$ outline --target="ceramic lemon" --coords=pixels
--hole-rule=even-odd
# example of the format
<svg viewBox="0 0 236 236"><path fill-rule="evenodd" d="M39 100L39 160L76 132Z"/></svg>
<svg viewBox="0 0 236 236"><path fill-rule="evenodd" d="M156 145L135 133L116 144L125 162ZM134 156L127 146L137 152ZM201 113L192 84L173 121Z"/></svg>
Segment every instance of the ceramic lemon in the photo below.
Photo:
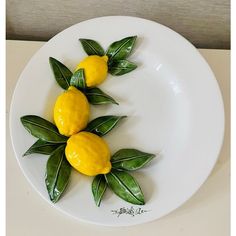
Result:
<svg viewBox="0 0 236 236"><path fill-rule="evenodd" d="M110 156L110 151L108 146L102 138L92 133L88 132L80 132L80 133L73 135L68 139L67 144L65 151L66 157L69 163L79 172L89 176L95 176L99 174L105 174L109 173L111 169Z"/></svg>
<svg viewBox="0 0 236 236"><path fill-rule="evenodd" d="M106 79L108 71L108 67L107 65L108 57L106 56L102 56L92 55L85 58L77 65L76 70L83 68L84 70L86 81L87 88L88 87L92 87L96 86L100 84Z"/></svg>
<svg viewBox="0 0 236 236"><path fill-rule="evenodd" d="M89 104L85 95L73 86L70 86L67 91L63 92L57 99L54 108L54 120L57 127L61 135L70 136L77 133L86 127L89 117Z"/></svg>

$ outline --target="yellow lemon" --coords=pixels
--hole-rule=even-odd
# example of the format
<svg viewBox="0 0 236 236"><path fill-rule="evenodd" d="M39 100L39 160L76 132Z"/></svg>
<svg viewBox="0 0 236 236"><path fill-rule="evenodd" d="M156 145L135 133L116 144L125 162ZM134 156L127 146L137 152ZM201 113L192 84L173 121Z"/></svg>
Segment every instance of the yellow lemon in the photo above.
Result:
<svg viewBox="0 0 236 236"><path fill-rule="evenodd" d="M111 169L110 156L110 151L108 146L102 138L92 133L83 131L71 136L67 141L67 145L65 149L65 154L68 161L76 170L86 175L90 176L94 176L100 174L104 174L109 173Z"/></svg>
<svg viewBox="0 0 236 236"><path fill-rule="evenodd" d="M66 136L70 136L77 133L86 127L88 122L89 116L89 104L87 99L85 95L73 86L70 86L67 91L66 91L59 96L56 101L54 108L54 120L56 125L58 129L61 134Z"/></svg>
<svg viewBox="0 0 236 236"><path fill-rule="evenodd" d="M102 56L92 55L85 58L77 65L76 70L83 68L84 70L86 83L87 87L92 87L96 86L100 84L105 80L107 76L108 68L107 64L108 58L107 56Z"/></svg>

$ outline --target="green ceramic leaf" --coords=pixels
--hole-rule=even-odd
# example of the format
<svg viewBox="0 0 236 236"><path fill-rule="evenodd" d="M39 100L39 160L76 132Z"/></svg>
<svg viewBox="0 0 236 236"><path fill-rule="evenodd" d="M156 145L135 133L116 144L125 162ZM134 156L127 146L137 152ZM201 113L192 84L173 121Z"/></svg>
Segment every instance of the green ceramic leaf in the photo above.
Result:
<svg viewBox="0 0 236 236"><path fill-rule="evenodd" d="M117 61L113 61L109 66L109 70L108 70L110 74L117 76L123 75L132 71L137 68L137 65L133 63L128 61L129 60L121 60Z"/></svg>
<svg viewBox="0 0 236 236"><path fill-rule="evenodd" d="M106 190L107 186L107 185L104 175L100 174L100 175L95 176L92 183L92 191L95 203L98 206L100 206L101 201L104 194Z"/></svg>
<svg viewBox="0 0 236 236"><path fill-rule="evenodd" d="M68 184L70 175L71 173L71 166L68 162L65 156L64 149L65 149L65 145L61 145L63 146L58 147L50 156L47 162L46 168L46 172L45 181L47 189L50 199L54 203L58 201L62 194L65 190Z"/></svg>
<svg viewBox="0 0 236 236"><path fill-rule="evenodd" d="M87 39L81 38L78 40L80 41L85 52L89 55L94 55L103 56L105 54L104 50L99 43L91 39Z"/></svg>
<svg viewBox="0 0 236 236"><path fill-rule="evenodd" d="M133 204L139 205L143 205L145 204L144 199L144 197L141 189L137 182L131 175L126 172L112 169L112 171L104 176L107 182L110 189L118 196L124 200Z"/></svg>
<svg viewBox="0 0 236 236"><path fill-rule="evenodd" d="M27 115L20 118L23 125L30 134L42 140L52 143L64 143L66 142L68 138L60 134L56 126L50 122L38 116L32 115Z"/></svg>
<svg viewBox="0 0 236 236"><path fill-rule="evenodd" d="M143 167L151 161L155 156L154 154L147 153L134 149L121 149L114 154L111 159L112 167L116 169L130 171L139 169Z"/></svg>
<svg viewBox="0 0 236 236"><path fill-rule="evenodd" d="M86 87L86 85L84 73L84 69L80 68L82 69L78 69L72 76L70 81L70 85L82 90L84 90Z"/></svg>
<svg viewBox="0 0 236 236"><path fill-rule="evenodd" d="M112 130L122 119L126 117L127 116L102 116L95 119L90 122L89 123L86 128L85 131L91 132L100 136L103 136Z"/></svg>
<svg viewBox="0 0 236 236"><path fill-rule="evenodd" d="M38 140L22 155L24 156L36 153L40 154L49 155L62 144L52 143L51 143L38 139L40 140Z"/></svg>
<svg viewBox="0 0 236 236"><path fill-rule="evenodd" d="M56 59L52 57L49 57L49 62L55 78L57 82L61 87L62 88L66 90L70 85L70 81L72 74L72 73L66 66Z"/></svg>
<svg viewBox="0 0 236 236"><path fill-rule="evenodd" d="M127 37L120 40L112 43L109 47L106 53L106 54L109 58L109 62L126 59L130 54L134 46L137 36L129 36L131 37Z"/></svg>
<svg viewBox="0 0 236 236"><path fill-rule="evenodd" d="M94 105L112 104L118 104L113 98L105 93L100 89L96 87L94 88L88 88L85 92L85 94L89 102L90 103Z"/></svg>

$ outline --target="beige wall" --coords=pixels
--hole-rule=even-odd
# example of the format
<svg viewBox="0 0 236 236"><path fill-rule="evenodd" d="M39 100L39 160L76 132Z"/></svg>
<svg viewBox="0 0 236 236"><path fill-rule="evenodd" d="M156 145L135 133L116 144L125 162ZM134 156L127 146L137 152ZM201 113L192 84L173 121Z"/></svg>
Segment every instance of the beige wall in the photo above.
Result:
<svg viewBox="0 0 236 236"><path fill-rule="evenodd" d="M141 17L156 21L169 27L183 35L197 47L208 48L230 48L230 0L112 0L21 0L6 0L7 10L7 39L13 39L36 40L48 40L57 33L71 25L91 18L109 15L128 15Z"/></svg>

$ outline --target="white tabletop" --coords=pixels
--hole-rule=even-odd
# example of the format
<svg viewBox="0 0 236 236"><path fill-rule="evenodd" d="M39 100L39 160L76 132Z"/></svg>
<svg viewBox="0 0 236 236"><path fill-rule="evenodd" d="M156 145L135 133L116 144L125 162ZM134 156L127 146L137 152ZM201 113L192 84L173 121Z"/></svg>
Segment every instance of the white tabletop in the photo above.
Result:
<svg viewBox="0 0 236 236"><path fill-rule="evenodd" d="M155 221L137 226L117 228L109 227L97 226L80 222L67 216L53 208L34 191L23 175L18 165L12 149L11 141L9 135L9 129L7 128L7 152L6 158L7 176L6 188L7 210L7 236L62 236L66 235L71 236L77 235L115 236L138 235L183 236L230 236L230 147L230 54L229 50L200 49L201 54L204 56L214 72L222 92L225 108L226 122L225 137L222 149L217 163L210 176L197 193L192 198L179 208L165 217ZM18 78L21 72L33 54L44 44L43 42L7 41L7 91L7 112L7 127L8 125L9 110L12 94Z"/></svg>

